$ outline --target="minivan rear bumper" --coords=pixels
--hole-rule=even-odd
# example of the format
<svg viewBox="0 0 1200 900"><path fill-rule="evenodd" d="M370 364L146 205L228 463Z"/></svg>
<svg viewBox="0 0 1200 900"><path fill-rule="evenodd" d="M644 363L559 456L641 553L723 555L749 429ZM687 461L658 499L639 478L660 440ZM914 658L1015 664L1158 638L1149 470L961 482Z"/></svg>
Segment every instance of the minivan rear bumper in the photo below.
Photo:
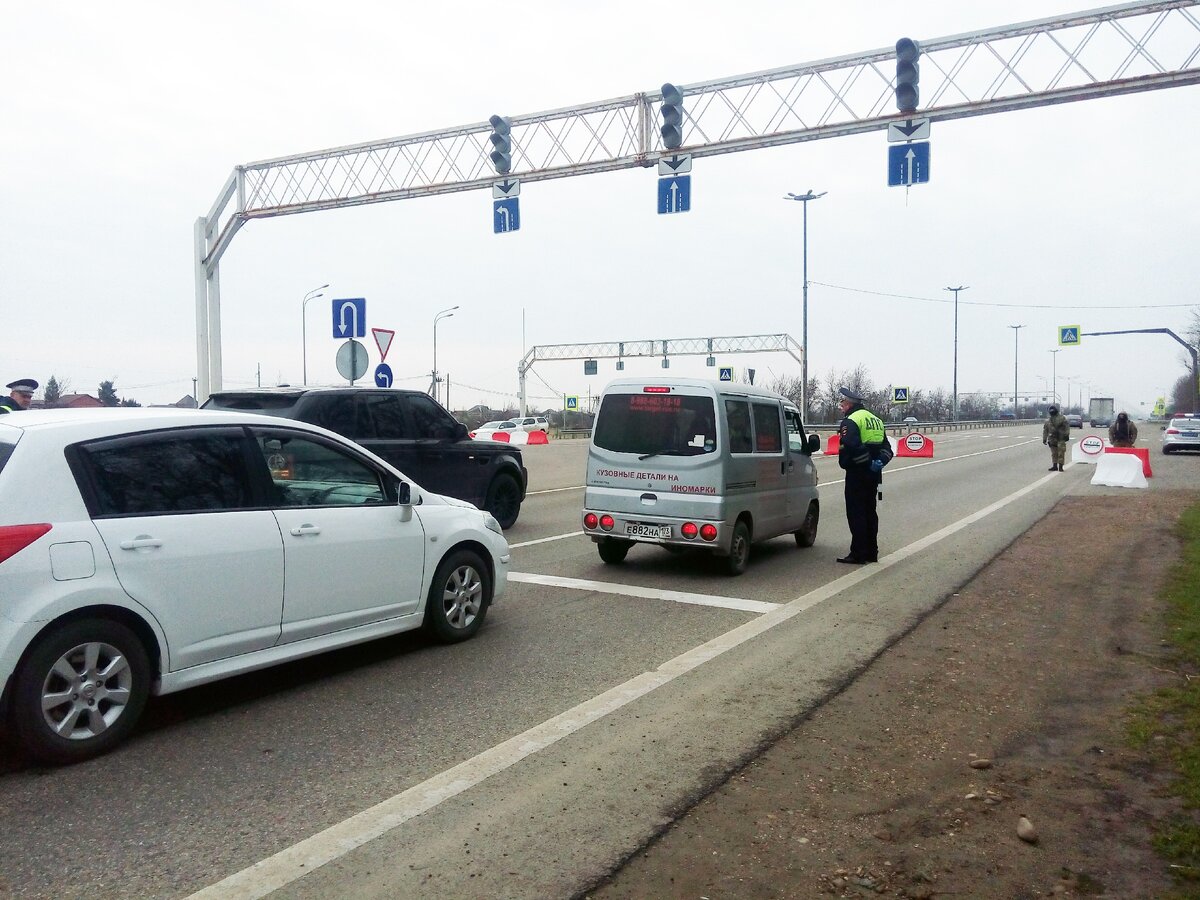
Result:
<svg viewBox="0 0 1200 900"><path fill-rule="evenodd" d="M653 514L616 512L585 506L583 532L595 542L609 539L703 550L724 556L729 554L733 528L727 525L719 518L682 518ZM613 525L607 529L602 527L588 528L585 520L589 513L595 514L597 518L610 517ZM705 540L699 536L699 529L706 524L714 526L718 531L714 540ZM696 525L697 535L691 538L683 537L683 526L688 523ZM635 533L650 529L661 529L662 534Z"/></svg>

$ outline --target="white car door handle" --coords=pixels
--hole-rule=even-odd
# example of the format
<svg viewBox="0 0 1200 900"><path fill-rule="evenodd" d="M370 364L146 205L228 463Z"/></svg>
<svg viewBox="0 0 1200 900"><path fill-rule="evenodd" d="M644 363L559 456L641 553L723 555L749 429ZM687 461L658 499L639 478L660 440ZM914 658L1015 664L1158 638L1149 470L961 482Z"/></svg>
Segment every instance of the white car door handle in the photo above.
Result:
<svg viewBox="0 0 1200 900"><path fill-rule="evenodd" d="M135 550L162 547L162 540L142 535L134 539L121 541L119 546L125 550Z"/></svg>
<svg viewBox="0 0 1200 900"><path fill-rule="evenodd" d="M313 535L320 534L321 530L320 527L310 524L305 524L291 529L291 534L295 536Z"/></svg>

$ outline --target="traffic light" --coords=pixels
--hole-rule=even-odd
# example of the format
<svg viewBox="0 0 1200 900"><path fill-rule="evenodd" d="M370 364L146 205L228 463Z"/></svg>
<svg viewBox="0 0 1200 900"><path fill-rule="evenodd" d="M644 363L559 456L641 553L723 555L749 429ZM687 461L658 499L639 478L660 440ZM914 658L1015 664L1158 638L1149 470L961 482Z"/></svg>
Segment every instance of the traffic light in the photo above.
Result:
<svg viewBox="0 0 1200 900"><path fill-rule="evenodd" d="M920 46L918 42L910 38L902 38L896 42L896 76L895 95L897 108L903 113L914 113L919 102L919 91L918 87Z"/></svg>
<svg viewBox="0 0 1200 900"><path fill-rule="evenodd" d="M492 133L488 136L493 148L489 155L496 172L501 175L508 175L512 164L510 135L511 131L511 119L494 114L489 120L492 127Z"/></svg>
<svg viewBox="0 0 1200 900"><path fill-rule="evenodd" d="M679 88L669 83L665 83L662 87L662 103L661 112L663 123L660 129L664 148L671 150L678 149L682 145L683 94Z"/></svg>

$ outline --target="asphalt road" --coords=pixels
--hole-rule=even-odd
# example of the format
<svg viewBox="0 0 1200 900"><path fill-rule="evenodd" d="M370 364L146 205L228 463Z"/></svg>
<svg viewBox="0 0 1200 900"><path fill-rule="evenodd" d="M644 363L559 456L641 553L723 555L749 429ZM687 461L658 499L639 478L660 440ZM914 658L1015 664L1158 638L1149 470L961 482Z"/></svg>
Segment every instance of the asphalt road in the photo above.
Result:
<svg viewBox="0 0 1200 900"><path fill-rule="evenodd" d="M823 509L817 546L800 550L789 536L755 547L747 574L730 579L707 557L634 547L623 566L605 566L579 530L585 443L571 440L527 448L531 492L510 538L517 576L476 640L447 648L407 635L154 700L135 737L111 755L66 769L33 769L0 757L0 895L180 897L199 891L218 897L572 896L603 876L728 771L835 691L1040 517L1066 492L1092 490L1086 465L1050 474L1038 426L940 434L933 460L896 459L888 468L881 508L880 565L850 568L834 563L849 547L836 460L819 459ZM1196 456L1154 456L1155 490L1196 477Z"/></svg>

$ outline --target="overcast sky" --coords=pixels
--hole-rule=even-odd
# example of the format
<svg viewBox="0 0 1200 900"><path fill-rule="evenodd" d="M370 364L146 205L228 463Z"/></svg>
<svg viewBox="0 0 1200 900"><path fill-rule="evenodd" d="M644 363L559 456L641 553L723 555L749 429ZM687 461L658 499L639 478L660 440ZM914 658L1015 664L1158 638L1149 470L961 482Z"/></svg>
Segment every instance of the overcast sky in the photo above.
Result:
<svg viewBox="0 0 1200 900"><path fill-rule="evenodd" d="M691 213L655 215L655 171L639 169L524 185L519 233L493 235L490 194L478 191L249 222L221 260L225 388L302 380L301 298L320 284L332 285L308 307L308 381L337 382L327 300L366 296L368 325L398 331L388 358L400 387L428 388L434 314L460 305L438 328L438 368L450 375L452 407L513 402L522 352L546 344L801 332L801 205L781 199L786 192L828 191L808 209L810 377L865 365L876 383L951 389L954 309L944 286L969 285L959 304L958 391L1013 391L1015 324L1020 392L1045 390L1055 366L1062 397L1072 375L1131 410L1147 411L1183 372L1182 348L1165 336L1093 337L1056 355L1058 325L1077 324L1085 331L1167 327L1183 335L1196 308L1200 189L1197 171L1200 87L1181 88L933 124L931 183L906 190L887 187L884 132L696 160ZM191 392L196 371L192 233L236 164L550 109L890 46L900 35L928 39L1090 8L1086 0L870 3L765 2L456 4L261 2L14 3L0 31L0 322L0 380L56 375L81 394L112 378L120 395L148 403L172 402ZM539 363L529 384L532 407L558 406L558 394L598 394L615 372L602 360L598 377L584 377L582 362ZM765 375L799 375L799 365L780 353L718 360ZM700 358L673 360L672 373L711 376ZM658 360L629 363L625 374L662 373Z"/></svg>

